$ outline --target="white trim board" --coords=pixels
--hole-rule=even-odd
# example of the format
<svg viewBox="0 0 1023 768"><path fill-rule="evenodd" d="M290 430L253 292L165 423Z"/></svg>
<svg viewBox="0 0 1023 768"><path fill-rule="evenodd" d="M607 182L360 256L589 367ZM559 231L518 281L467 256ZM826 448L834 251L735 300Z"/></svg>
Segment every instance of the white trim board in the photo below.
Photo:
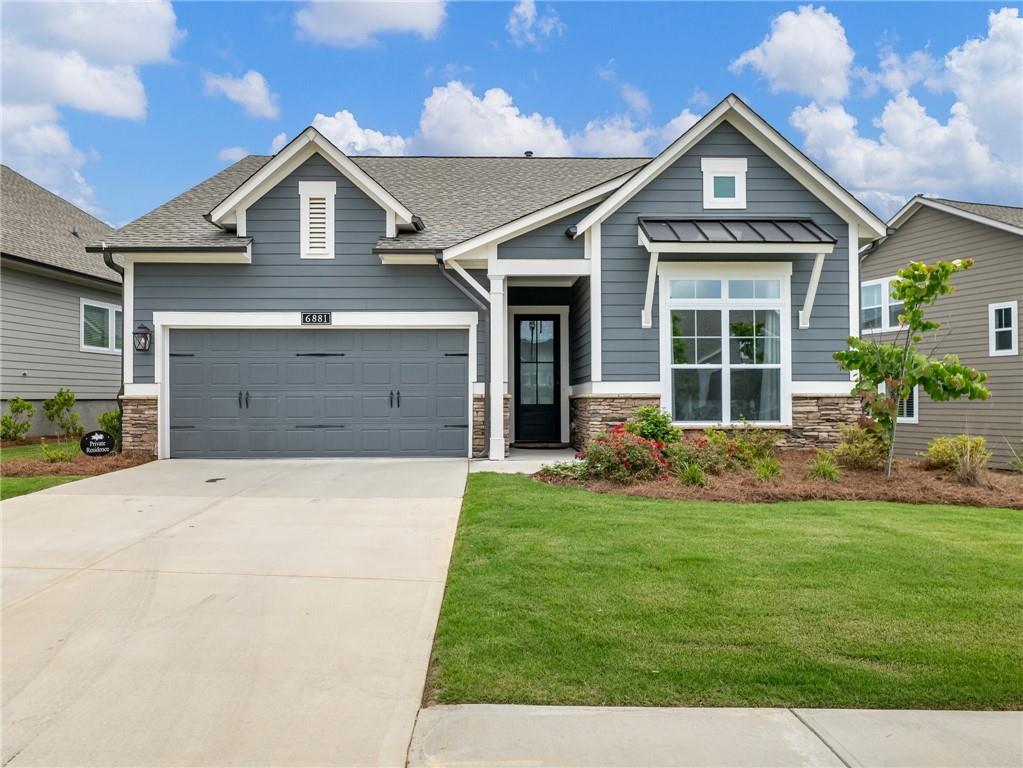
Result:
<svg viewBox="0 0 1023 768"><path fill-rule="evenodd" d="M534 306L514 305L507 308L507 386L510 397L509 441L514 442L515 436L515 410L516 404L514 383L515 379L514 370L515 344L517 340L513 336L515 326L514 321L515 315L558 315L559 330L559 366L561 383L559 397L561 442L568 443L570 434L569 399L571 392L570 375L569 326L569 307L565 305L542 305Z"/></svg>
<svg viewBox="0 0 1023 768"><path fill-rule="evenodd" d="M214 250L208 251L197 250L193 251L143 252L122 252L114 251L115 255L121 257L125 265L132 263L226 263L251 264L251 244L243 251Z"/></svg>

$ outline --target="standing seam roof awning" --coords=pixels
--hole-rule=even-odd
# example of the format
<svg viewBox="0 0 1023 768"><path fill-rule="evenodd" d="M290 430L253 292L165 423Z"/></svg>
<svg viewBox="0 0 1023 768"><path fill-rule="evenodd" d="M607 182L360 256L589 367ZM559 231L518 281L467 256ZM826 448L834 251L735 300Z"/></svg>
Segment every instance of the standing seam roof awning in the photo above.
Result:
<svg viewBox="0 0 1023 768"><path fill-rule="evenodd" d="M665 218L640 217L638 225L650 243L709 243L824 244L835 244L838 240L809 219L783 218L746 218L742 219L704 218Z"/></svg>

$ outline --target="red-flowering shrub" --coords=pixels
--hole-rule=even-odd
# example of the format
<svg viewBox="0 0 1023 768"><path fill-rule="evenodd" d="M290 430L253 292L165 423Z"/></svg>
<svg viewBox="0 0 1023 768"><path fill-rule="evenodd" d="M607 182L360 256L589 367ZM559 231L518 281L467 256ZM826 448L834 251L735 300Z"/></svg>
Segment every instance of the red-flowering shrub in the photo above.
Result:
<svg viewBox="0 0 1023 768"><path fill-rule="evenodd" d="M662 453L663 443L644 438L631 432L620 425L608 430L602 431L588 442L583 453L590 477L606 479L623 484L657 478L667 471L669 464Z"/></svg>
<svg viewBox="0 0 1023 768"><path fill-rule="evenodd" d="M713 441L701 433L686 434L679 442L665 446L664 451L665 456L676 473L684 466L693 465L700 467L706 474L718 474L732 466L735 449L733 442Z"/></svg>

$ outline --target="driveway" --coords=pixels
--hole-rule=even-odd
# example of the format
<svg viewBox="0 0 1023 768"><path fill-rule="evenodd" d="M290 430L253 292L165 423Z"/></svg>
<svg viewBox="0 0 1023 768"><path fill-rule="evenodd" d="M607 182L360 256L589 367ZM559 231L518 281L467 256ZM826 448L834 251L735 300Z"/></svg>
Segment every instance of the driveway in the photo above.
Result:
<svg viewBox="0 0 1023 768"><path fill-rule="evenodd" d="M66 485L3 503L3 765L262 766L403 765L420 701L466 476L466 460L162 461Z"/></svg>

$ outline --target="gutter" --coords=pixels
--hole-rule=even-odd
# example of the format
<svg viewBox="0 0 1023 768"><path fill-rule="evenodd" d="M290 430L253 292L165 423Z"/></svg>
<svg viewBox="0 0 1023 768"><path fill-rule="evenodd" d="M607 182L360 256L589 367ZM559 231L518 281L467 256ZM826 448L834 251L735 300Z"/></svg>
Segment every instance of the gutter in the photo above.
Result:
<svg viewBox="0 0 1023 768"><path fill-rule="evenodd" d="M120 364L119 387L117 395L117 400L121 426L121 432L123 437L123 408L124 382L124 356L131 350L132 355L134 347L131 336L122 339L122 350L120 358ZM102 244L103 260L106 266L121 276L122 309L125 305L124 298L124 268L114 261L112 249L107 247L105 241ZM118 442L118 452L122 450L123 442L120 436ZM129 328L133 327L133 317L128 323Z"/></svg>
<svg viewBox="0 0 1023 768"><path fill-rule="evenodd" d="M486 320L487 330L485 341L485 349L487 368L489 368L491 357L490 326L490 306L484 303L473 290L466 286L446 269L443 262L443 251L438 249L434 253L438 269L443 278L452 285L477 306ZM491 394L489 385L484 388L484 445L489 447L490 429L490 404ZM469 444L470 450L472 443L472 422L469 426Z"/></svg>

